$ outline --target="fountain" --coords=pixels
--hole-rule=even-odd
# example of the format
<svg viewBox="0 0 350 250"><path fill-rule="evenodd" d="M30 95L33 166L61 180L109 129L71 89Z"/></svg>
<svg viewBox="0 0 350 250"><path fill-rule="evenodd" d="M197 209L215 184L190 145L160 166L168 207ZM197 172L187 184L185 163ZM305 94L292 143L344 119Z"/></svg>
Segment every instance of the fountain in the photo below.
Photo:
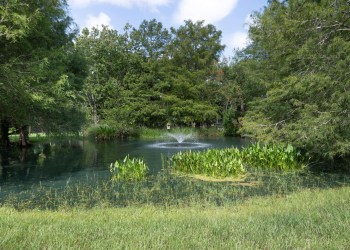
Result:
<svg viewBox="0 0 350 250"><path fill-rule="evenodd" d="M172 134L173 133L168 133L167 135L172 138L176 139L178 143L183 143L183 141L185 141L187 139L193 138L193 135L191 134L187 134L187 135L182 133Z"/></svg>
<svg viewBox="0 0 350 250"><path fill-rule="evenodd" d="M150 145L151 147L158 148L178 149L188 149L205 148L210 147L210 144L202 143L191 141L185 141L191 139L193 140L196 137L192 134L176 133L167 133L166 136L167 138L171 138L176 140L176 142L165 142L157 143Z"/></svg>

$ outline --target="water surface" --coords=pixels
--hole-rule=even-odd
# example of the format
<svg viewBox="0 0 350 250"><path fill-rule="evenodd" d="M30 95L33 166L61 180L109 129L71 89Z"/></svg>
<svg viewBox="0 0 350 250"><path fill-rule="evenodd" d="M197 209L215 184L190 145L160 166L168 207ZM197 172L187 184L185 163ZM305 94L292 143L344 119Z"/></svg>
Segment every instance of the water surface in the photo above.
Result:
<svg viewBox="0 0 350 250"><path fill-rule="evenodd" d="M26 149L20 149L14 148L8 151L0 150L0 188L5 188L11 186L12 188L39 183L51 183L51 185L60 185L67 182L78 181L91 178L110 178L110 174L108 169L111 163L123 159L126 155L143 158L149 166L151 174L157 174L162 168L162 160L182 150L204 150L208 148L225 148L234 146L239 147L248 144L247 140L236 138L221 138L217 139L211 139L190 141L186 141L181 145L177 145L174 141L168 140L136 140L104 142L95 142L87 140L69 140L51 141L44 143L36 143L32 148Z"/></svg>

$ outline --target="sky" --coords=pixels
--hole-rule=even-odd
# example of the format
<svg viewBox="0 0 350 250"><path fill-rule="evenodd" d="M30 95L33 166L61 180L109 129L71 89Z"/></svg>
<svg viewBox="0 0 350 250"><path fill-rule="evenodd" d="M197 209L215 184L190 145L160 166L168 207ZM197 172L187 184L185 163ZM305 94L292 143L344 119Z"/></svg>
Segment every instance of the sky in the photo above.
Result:
<svg viewBox="0 0 350 250"><path fill-rule="evenodd" d="M190 20L194 21L204 20L206 24L213 24L217 29L222 31L222 44L226 44L226 48L223 54L226 57L233 55L233 49L238 48L243 48L248 42L247 32L250 20L250 14L256 11L262 11L263 7L267 5L267 0L68 0L70 15L78 25L80 29L107 25L121 33L126 23L130 23L133 27L138 28L142 21L154 19L162 23L165 28L175 27L176 28L184 24L184 20Z"/></svg>

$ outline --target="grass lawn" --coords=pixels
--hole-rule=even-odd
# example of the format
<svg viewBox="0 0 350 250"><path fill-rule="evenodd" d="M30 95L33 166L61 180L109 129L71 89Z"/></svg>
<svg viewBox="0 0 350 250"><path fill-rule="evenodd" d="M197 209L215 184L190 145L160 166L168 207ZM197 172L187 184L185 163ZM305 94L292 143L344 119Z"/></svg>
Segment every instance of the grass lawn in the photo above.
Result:
<svg viewBox="0 0 350 250"><path fill-rule="evenodd" d="M0 249L350 249L350 186L341 188L309 190L298 192L285 196L255 197L239 204L220 207L216 206L210 206L204 207L199 204L190 206L171 206L167 208L154 206L132 206L124 208L113 208L71 209L54 211L44 210L28 210L20 211L7 207L0 208Z"/></svg>

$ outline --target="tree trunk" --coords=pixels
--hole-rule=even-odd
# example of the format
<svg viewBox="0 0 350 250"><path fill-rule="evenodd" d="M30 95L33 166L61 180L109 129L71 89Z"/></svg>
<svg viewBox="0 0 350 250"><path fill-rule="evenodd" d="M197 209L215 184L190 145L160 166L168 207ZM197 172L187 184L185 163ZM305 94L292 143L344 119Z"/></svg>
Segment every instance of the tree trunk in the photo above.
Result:
<svg viewBox="0 0 350 250"><path fill-rule="evenodd" d="M1 125L1 129L0 127L1 133L1 145L5 147L8 147L10 145L9 134L9 123L5 120L7 119L3 119L0 121Z"/></svg>
<svg viewBox="0 0 350 250"><path fill-rule="evenodd" d="M93 104L93 119L94 125L97 125L98 123L97 108L95 104Z"/></svg>
<svg viewBox="0 0 350 250"><path fill-rule="evenodd" d="M20 128L20 135L19 146L24 148L32 146L31 145L31 143L29 141L29 132L28 130L29 126L27 125L25 125Z"/></svg>

